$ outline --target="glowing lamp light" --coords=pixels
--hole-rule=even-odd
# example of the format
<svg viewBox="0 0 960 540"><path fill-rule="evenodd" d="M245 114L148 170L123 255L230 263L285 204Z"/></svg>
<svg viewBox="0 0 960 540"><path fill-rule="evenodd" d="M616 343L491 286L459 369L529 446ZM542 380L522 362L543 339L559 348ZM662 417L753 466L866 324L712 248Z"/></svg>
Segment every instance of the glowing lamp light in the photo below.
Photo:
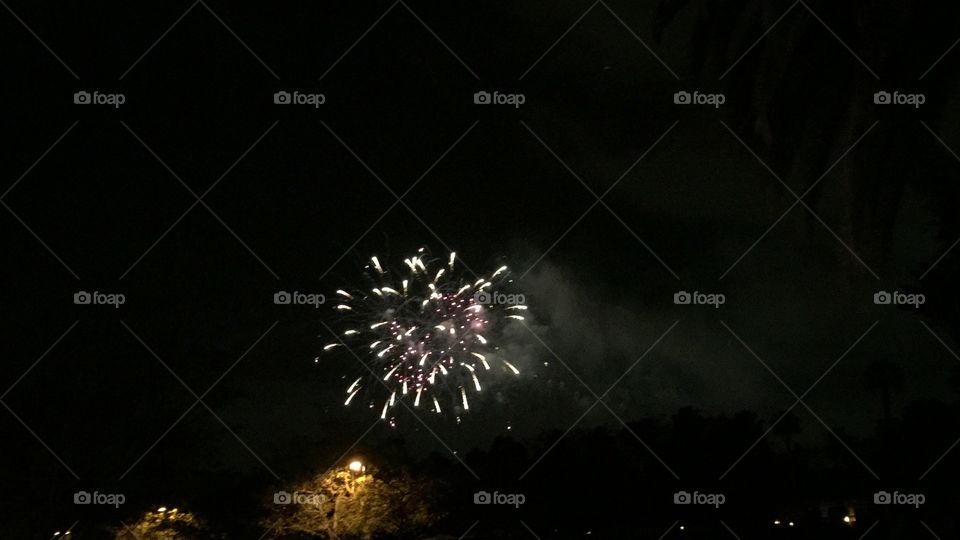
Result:
<svg viewBox="0 0 960 540"><path fill-rule="evenodd" d="M359 473L364 470L364 466L361 461L356 460L351 462L348 466L349 470L355 473Z"/></svg>

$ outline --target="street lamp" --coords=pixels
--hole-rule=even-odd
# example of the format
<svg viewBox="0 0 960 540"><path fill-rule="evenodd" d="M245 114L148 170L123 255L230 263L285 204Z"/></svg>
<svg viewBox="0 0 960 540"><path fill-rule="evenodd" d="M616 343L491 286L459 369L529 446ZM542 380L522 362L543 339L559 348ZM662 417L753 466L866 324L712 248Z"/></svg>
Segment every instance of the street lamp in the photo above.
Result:
<svg viewBox="0 0 960 540"><path fill-rule="evenodd" d="M362 462L358 460L355 460L348 464L348 468L351 472L356 473L361 473L365 471L365 467Z"/></svg>

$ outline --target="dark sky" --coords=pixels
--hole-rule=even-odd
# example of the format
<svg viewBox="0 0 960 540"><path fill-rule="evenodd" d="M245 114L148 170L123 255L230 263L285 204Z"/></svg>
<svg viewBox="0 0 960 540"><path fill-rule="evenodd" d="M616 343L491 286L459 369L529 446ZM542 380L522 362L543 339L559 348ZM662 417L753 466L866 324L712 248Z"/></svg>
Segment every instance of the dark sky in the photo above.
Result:
<svg viewBox="0 0 960 540"><path fill-rule="evenodd" d="M374 423L374 412L342 408L342 389L356 368L346 359L314 365L332 310L272 304L277 289L326 293L356 280L371 253L395 264L419 246L456 250L470 267L483 272L506 260L531 306L530 332L514 331L508 340L524 374L517 382L500 381L461 427L439 418L429 424L460 452L507 432L532 441L548 429L566 429L632 366L604 400L622 419L664 418L687 405L715 415L748 409L767 419L788 407L802 394L826 372L804 401L828 425L866 436L880 416L880 399L862 386L868 363L881 358L902 366L905 386L895 402L955 396L956 340L956 210L959 142L956 76L960 52L947 52L958 36L956 13L919 13L892 1L885 15L826 5L794 6L764 40L759 37L791 4L751 2L705 19L700 3L687 4L655 40L655 3L590 2L505 6L375 2L335 5L296 2L253 9L220 2L78 5L10 1L0 13L4 147L2 170L3 308L2 444L10 455L2 479L30 479L41 498L87 485L140 484L162 475L185 480L195 470L239 471L267 479L287 478L308 463L335 459L362 435L376 441L400 435L417 452L443 448L415 419L402 419L398 430ZM873 304L877 290L925 293L928 301L918 309ZM118 309L72 303L78 290L123 293L127 302ZM873 94L881 90L926 94L922 107L874 105ZM723 307L673 305L680 290L725 294ZM274 92L324 93L321 107L274 105ZM474 92L524 93L522 107L475 105ZM677 91L725 94L720 107L674 105ZM73 104L76 91L124 94L121 107ZM806 438L827 435L816 417L798 408ZM582 425L619 424L605 409L595 408ZM885 30L891 21L903 21L894 37Z"/></svg>

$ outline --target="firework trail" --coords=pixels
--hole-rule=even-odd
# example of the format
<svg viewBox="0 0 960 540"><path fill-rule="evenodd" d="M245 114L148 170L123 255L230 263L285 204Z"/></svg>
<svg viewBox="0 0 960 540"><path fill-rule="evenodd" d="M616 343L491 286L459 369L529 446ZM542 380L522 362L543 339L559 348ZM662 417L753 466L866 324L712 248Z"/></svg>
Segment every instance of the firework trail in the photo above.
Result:
<svg viewBox="0 0 960 540"><path fill-rule="evenodd" d="M369 399L370 408L379 408L382 420L404 399L414 407L428 408L439 414L449 410L459 415L470 410L470 394L484 391L481 380L498 372L519 376L519 370L501 355L494 341L501 327L515 320L524 320L523 295L505 295L498 290L499 285L510 282L507 266L502 266L487 277L462 278L455 252L444 259L429 259L422 247L416 255L405 259L398 272L388 268L374 255L364 270L370 284L367 289L335 291L337 302L333 308L338 313L338 338L323 346L324 353L331 354L347 346L375 375L360 376L346 388L344 404L348 406L354 401Z"/></svg>

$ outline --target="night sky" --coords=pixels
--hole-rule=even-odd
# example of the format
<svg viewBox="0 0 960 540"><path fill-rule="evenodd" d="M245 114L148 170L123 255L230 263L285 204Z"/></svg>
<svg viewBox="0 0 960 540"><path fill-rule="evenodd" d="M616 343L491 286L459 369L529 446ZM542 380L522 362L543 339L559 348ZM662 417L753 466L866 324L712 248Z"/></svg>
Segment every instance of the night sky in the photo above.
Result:
<svg viewBox="0 0 960 540"><path fill-rule="evenodd" d="M722 457L702 472L697 456L649 443L638 426L676 424L679 410L709 418L734 418L748 410L764 435L788 409L800 422L795 441L806 448L837 447L852 464L845 473L874 489L917 490L917 477L955 471L960 457L948 452L960 435L960 313L957 303L960 173L959 8L905 2L619 1L494 5L429 2L283 3L253 7L221 2L59 4L4 0L0 15L4 149L0 158L3 250L0 443L4 508L0 538L45 538L72 525L78 538L91 538L151 507L175 503L227 514L225 496L247 511L276 488L353 454L412 463L436 462L495 490L479 473L515 445L523 448L522 471L571 469L556 442L569 437L591 451L589 432L627 433L630 451L693 491L702 473L713 482L736 461ZM362 370L352 355L318 355L338 317L331 306L275 305L276 291L332 294L339 287L358 286L371 254L395 267L422 246L441 258L451 250L479 274L507 264L530 309L528 319L502 336L522 376L496 378L463 416L397 413L394 428L365 406L343 407L343 390ZM877 538L957 534L955 494L919 527L874 531ZM877 452L918 409L943 415L915 443ZM508 533L529 538L580 538L538 513ZM120 510L72 504L80 490L127 494ZM749 464L755 439L720 433L710 435ZM124 295L120 306L75 304L78 291ZM679 291L724 295L719 307L675 303ZM276 92L324 95L323 105L275 104ZM523 105L476 104L476 92L523 95ZM880 291L924 296L919 306L876 304ZM469 508L455 510L444 533L459 537L473 522ZM124 96L122 105L76 103L78 92ZM685 104L678 94L723 96L723 104ZM223 526L230 538L255 538L263 531ZM611 539L632 516L607 517ZM879 91L904 100L923 96L923 104L884 103ZM649 513L675 532L683 517ZM884 368L891 372L879 389L868 381ZM512 537L478 528L471 538ZM648 496L668 501L672 488Z"/></svg>

